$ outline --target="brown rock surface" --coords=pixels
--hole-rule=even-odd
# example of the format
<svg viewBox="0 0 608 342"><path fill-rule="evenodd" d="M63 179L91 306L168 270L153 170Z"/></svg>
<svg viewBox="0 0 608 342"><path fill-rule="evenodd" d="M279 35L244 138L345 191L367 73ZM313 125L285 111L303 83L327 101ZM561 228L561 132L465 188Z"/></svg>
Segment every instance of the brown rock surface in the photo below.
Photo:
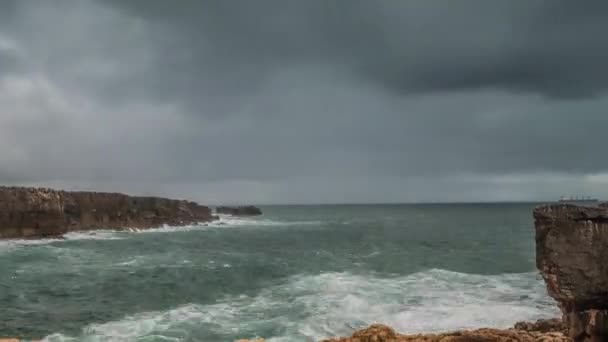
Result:
<svg viewBox="0 0 608 342"><path fill-rule="evenodd" d="M518 322L514 325L514 329L518 330L527 331L535 331L543 333L548 332L562 332L566 333L567 331L566 327L561 319L553 318L555 319L542 319L535 322Z"/></svg>
<svg viewBox="0 0 608 342"><path fill-rule="evenodd" d="M9 187L0 187L0 238L26 238L58 236L70 231L101 229L125 229L134 228L141 229L157 227L165 224L177 226L209 221L215 218L208 207L199 205L193 202L153 197L137 197L116 193L78 192L70 192L39 188Z"/></svg>
<svg viewBox="0 0 608 342"><path fill-rule="evenodd" d="M534 212L536 235L537 266L545 280L549 295L556 299L562 311L564 320L574 341L608 341L608 207L604 204L592 207L567 204L555 204L536 208Z"/></svg>
<svg viewBox="0 0 608 342"><path fill-rule="evenodd" d="M570 340L563 333L556 331L543 332L535 331L528 331L515 329L481 329L470 331L460 331L448 333L436 334L428 334L406 335L399 334L387 326L381 325L373 325L365 329L355 332L351 337L328 339L321 342L542 342L564 342Z"/></svg>

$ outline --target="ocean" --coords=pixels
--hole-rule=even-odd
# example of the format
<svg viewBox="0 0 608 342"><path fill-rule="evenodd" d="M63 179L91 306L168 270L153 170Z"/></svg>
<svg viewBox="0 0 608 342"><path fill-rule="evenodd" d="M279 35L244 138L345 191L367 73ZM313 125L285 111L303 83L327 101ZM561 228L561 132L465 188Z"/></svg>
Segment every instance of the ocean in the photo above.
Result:
<svg viewBox="0 0 608 342"><path fill-rule="evenodd" d="M240 338L264 337L268 341L316 341L325 337L350 334L353 330L377 322L389 325L402 332L430 332L482 327L509 327L517 321L556 317L559 309L548 295L535 267L534 234L532 215L533 204L423 204L416 205L263 206L264 216L242 218L222 217L220 221L206 225L128 232L100 231L66 234L65 239L0 241L0 335L52 341L230 341Z"/></svg>

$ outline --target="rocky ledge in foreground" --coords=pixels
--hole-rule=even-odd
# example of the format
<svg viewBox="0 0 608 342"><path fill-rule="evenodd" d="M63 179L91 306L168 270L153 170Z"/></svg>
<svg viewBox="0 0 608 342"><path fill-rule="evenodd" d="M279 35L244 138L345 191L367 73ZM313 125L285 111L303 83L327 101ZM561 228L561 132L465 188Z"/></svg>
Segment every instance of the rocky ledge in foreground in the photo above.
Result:
<svg viewBox="0 0 608 342"><path fill-rule="evenodd" d="M490 329L466 330L440 334L429 334L405 335L397 333L391 328L381 324L375 324L365 329L359 330L349 337L331 338L320 342L563 342L571 340L564 334L565 327L561 320L555 319L542 319L533 323L529 322L520 322L510 329ZM253 340L241 339L233 342L265 342L261 337Z"/></svg>
<svg viewBox="0 0 608 342"><path fill-rule="evenodd" d="M239 206L235 207L225 206L220 206L216 208L216 214L225 214L235 216L251 216L262 215L262 211L258 207L252 206Z"/></svg>
<svg viewBox="0 0 608 342"><path fill-rule="evenodd" d="M569 340L564 334L560 320L544 320L533 323L517 323L513 329L481 329L469 331L460 331L448 333L432 334L403 335L384 325L373 325L365 329L357 331L350 337L337 338L325 340L321 342L494 342L564 342Z"/></svg>
<svg viewBox="0 0 608 342"><path fill-rule="evenodd" d="M76 231L102 229L143 229L157 227L165 225L179 226L209 221L215 219L211 212L210 208L187 201L153 197L135 197L118 193L74 192L60 191L44 188L0 187L0 238L33 238L59 236L71 231Z"/></svg>
<svg viewBox="0 0 608 342"><path fill-rule="evenodd" d="M568 328L570 337L575 341L608 341L608 204L604 203L594 207L565 204L555 204L536 208L534 213L536 232L536 242L537 266L545 281L549 295L556 300L563 314L563 319Z"/></svg>
<svg viewBox="0 0 608 342"><path fill-rule="evenodd" d="M534 323L528 322L520 322L510 329L481 329L469 331L459 331L447 333L435 334L421 334L409 335L399 334L389 327L383 325L377 324L361 330L357 331L350 337L332 338L321 341L322 342L562 342L571 341L564 334L564 326L561 320L557 319L551 319L549 320L540 320ZM263 339L248 340L242 339L234 342L263 342Z"/></svg>

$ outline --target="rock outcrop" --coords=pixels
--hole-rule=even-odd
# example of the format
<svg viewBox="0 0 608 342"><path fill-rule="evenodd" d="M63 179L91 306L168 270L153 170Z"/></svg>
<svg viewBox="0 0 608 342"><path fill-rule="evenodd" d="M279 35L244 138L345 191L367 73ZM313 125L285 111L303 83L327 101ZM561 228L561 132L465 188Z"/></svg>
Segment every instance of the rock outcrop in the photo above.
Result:
<svg viewBox="0 0 608 342"><path fill-rule="evenodd" d="M258 208L254 206L244 206L232 207L224 206L220 206L215 209L218 214L224 214L236 216L249 216L262 215L262 211Z"/></svg>
<svg viewBox="0 0 608 342"><path fill-rule="evenodd" d="M51 189L15 187L0 187L0 238L32 238L57 236L73 231L100 229L125 229L134 228L141 229L157 227L167 224L177 226L209 221L215 218L208 207L199 205L193 202L153 197L135 197L117 193L77 192L56 191Z"/></svg>
<svg viewBox="0 0 608 342"><path fill-rule="evenodd" d="M321 342L542 342L565 342L569 340L561 331L545 331L521 330L516 328L508 329L481 329L469 331L460 331L448 333L436 334L426 334L404 335L397 333L389 327L377 324L362 330L357 331L350 337L328 339Z"/></svg>
<svg viewBox="0 0 608 342"><path fill-rule="evenodd" d="M536 208L534 212L536 235L537 266L545 281L549 295L556 300L563 314L563 319L568 329L570 337L575 341L608 341L608 207L605 203L594 207L563 204L555 204Z"/></svg>
<svg viewBox="0 0 608 342"><path fill-rule="evenodd" d="M564 323L561 319L556 318L552 319L542 319L535 322L529 322L521 321L523 322L518 322L514 325L514 329L522 331L539 332L543 333L550 332L560 332L567 333L567 329Z"/></svg>

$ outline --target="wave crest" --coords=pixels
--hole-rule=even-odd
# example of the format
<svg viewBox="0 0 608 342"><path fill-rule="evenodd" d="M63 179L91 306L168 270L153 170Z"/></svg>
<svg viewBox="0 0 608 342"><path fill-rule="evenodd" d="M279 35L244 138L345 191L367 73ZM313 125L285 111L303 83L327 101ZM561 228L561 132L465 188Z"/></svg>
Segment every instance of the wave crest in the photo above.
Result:
<svg viewBox="0 0 608 342"><path fill-rule="evenodd" d="M262 336L269 341L303 341L318 340L328 336L347 335L354 329L378 322L388 324L400 331L408 333L440 331L484 327L507 327L519 320L530 320L553 317L558 313L553 301L546 295L543 283L536 273L511 274L487 276L461 273L437 269L430 270L396 278L383 278L372 275L358 275L347 273L327 273L316 275L301 275L290 278L284 283L267 288L254 297L240 296L209 305L190 304L162 312L141 313L113 322L87 326L79 337L70 337L58 334L47 337L44 341L78 341L86 339L124 341L140 337L157 337L161 340L176 340L195 336L202 340L229 340Z"/></svg>

